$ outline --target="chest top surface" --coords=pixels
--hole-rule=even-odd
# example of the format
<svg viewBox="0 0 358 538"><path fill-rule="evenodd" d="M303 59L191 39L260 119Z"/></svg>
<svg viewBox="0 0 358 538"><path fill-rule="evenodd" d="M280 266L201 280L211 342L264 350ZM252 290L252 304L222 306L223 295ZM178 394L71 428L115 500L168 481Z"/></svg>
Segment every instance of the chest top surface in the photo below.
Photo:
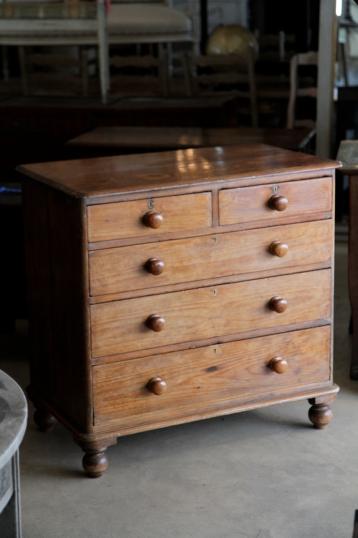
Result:
<svg viewBox="0 0 358 538"><path fill-rule="evenodd" d="M248 144L235 146L205 148L98 158L23 165L19 167L19 171L36 180L51 186L77 198L98 198L119 195L134 194L146 191L155 191L189 187L194 185L198 187L209 185L214 182L224 182L248 180L254 184L266 177L295 174L316 175L320 171L329 171L340 166L336 161L323 160L311 155L300 153L262 144Z"/></svg>

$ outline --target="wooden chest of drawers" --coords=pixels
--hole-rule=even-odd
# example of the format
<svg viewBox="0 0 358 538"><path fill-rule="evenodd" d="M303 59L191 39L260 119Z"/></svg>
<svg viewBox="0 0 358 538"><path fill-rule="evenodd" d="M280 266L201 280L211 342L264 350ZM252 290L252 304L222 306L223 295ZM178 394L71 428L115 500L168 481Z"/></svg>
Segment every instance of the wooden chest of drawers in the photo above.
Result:
<svg viewBox="0 0 358 538"><path fill-rule="evenodd" d="M88 476L100 476L108 466L105 451L119 436L308 397L311 403L309 418L318 429L324 427L331 419L330 403L338 389L332 380L332 318L334 163L264 145L249 145L31 165L20 167L25 176L24 189L32 357L30 396L36 406L35 421L43 431L51 427L55 417L69 428L85 452L83 464Z"/></svg>

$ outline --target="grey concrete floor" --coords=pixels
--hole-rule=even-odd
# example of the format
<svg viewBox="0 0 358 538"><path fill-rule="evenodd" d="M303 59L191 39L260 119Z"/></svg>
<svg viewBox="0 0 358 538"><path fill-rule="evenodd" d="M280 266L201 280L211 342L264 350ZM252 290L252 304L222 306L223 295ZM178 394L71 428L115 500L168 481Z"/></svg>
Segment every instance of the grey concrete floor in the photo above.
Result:
<svg viewBox="0 0 358 538"><path fill-rule="evenodd" d="M335 380L342 388L333 409L335 418L325 431L317 431L310 427L307 417L308 403L304 401L136 435L120 439L117 445L108 450L110 469L101 479L93 480L82 477L80 463L81 453L66 430L58 424L52 433L41 434L35 428L31 418L21 452L23 522L24 538L240 538L343 538L352 536L354 511L358 508L358 383L349 381L349 338L347 329L349 317L346 275L346 246L340 243L337 247L335 341ZM26 341L18 338L0 360L0 366L26 387L28 374L25 358Z"/></svg>

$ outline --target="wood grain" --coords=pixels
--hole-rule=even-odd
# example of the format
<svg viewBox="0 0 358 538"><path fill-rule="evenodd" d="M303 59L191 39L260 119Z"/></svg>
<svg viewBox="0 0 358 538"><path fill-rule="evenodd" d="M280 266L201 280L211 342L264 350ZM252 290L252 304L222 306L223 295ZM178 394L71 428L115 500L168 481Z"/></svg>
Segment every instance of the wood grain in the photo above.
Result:
<svg viewBox="0 0 358 538"><path fill-rule="evenodd" d="M127 425L133 426L207 411L222 406L230 407L236 405L241 401L249 401L268 392L273 396L278 392L288 392L303 386L308 389L315 384L327 383L330 378L329 358L330 354L330 326L259 338L155 356L109 365L97 366L93 368L95 425L112 420L120 424L119 430ZM280 374L272 371L269 366L271 359L279 354L285 358L288 364L287 372ZM166 384L166 390L158 396L151 393L147 387L148 381L159 376Z"/></svg>
<svg viewBox="0 0 358 538"><path fill-rule="evenodd" d="M84 223L85 209L81 200L71 198L58 191L34 182L26 182L24 193L26 213L27 272L30 295L31 375L31 396L40 397L49 402L68 419L72 426L88 432L92 425L90 380L88 332L87 306L88 294L86 272L87 259Z"/></svg>
<svg viewBox="0 0 358 538"><path fill-rule="evenodd" d="M279 274L291 267L303 268L308 264L331 263L331 242L333 227L331 220L275 227L264 229L211 235L196 238L159 242L89 252L90 295L94 296L134 290L143 290L168 285L222 277L238 274L246 274L275 269ZM282 257L275 255L270 246L275 242L282 242L288 245L287 253ZM161 260L164 265L161 274L152 274L148 269L150 259Z"/></svg>
<svg viewBox="0 0 358 538"><path fill-rule="evenodd" d="M198 193L185 195L157 198L147 198L135 201L98 205L88 207L88 240L92 242L132 237L154 237L166 233L187 230L193 230L210 227L212 222L211 193ZM163 216L163 222L159 228L154 229L144 224L143 217L151 210L155 210Z"/></svg>
<svg viewBox="0 0 358 538"><path fill-rule="evenodd" d="M284 223L285 219L294 215L300 215L302 221L309 214L332 210L332 181L328 178L319 178L319 179L296 182L288 182L277 185L261 185L236 189L226 189L219 192L220 225L228 225L243 222L258 221ZM281 212L270 207L270 200L272 196L278 194L287 198L288 202L287 208Z"/></svg>
<svg viewBox="0 0 358 538"><path fill-rule="evenodd" d="M114 195L162 190L170 188L185 187L192 189L199 185L204 185L214 181L232 180L237 181L246 177L257 184L261 178L266 178L271 175L290 174L296 175L320 173L320 175L329 175L333 169L341 165L334 161L322 160L314 156L259 144L249 144L234 146L180 150L168 152L150 153L139 155L131 155L34 164L18 167L21 172L39 181L46 183L77 197L91 197L104 198Z"/></svg>
<svg viewBox="0 0 358 538"><path fill-rule="evenodd" d="M92 355L96 357L158 347L181 342L186 342L238 333L244 331L266 328L270 328L274 331L276 327L318 320L331 320L331 299L330 295L331 277L330 269L310 272L217 286L139 298L92 305L91 310L92 340ZM145 322L152 313L165 317L165 329L158 334L146 327ZM289 305L285 313L279 314L270 310L268 305L272 296L280 296L286 299Z"/></svg>

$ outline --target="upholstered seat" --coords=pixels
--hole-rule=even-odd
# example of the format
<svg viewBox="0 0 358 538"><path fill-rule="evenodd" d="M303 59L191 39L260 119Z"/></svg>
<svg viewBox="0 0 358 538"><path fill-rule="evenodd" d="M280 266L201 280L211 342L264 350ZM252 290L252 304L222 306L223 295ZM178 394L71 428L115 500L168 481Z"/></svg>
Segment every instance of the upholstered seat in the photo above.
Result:
<svg viewBox="0 0 358 538"><path fill-rule="evenodd" d="M184 33L188 40L192 40L192 24L190 19L183 13L164 4L151 4L147 3L133 4L120 4L113 3L108 14L108 29L110 42L115 42L118 38L122 43L128 36L133 43L133 35L138 36L139 40L147 42L153 41L157 42L162 40L167 42L172 38L174 42L177 35L182 41Z"/></svg>

